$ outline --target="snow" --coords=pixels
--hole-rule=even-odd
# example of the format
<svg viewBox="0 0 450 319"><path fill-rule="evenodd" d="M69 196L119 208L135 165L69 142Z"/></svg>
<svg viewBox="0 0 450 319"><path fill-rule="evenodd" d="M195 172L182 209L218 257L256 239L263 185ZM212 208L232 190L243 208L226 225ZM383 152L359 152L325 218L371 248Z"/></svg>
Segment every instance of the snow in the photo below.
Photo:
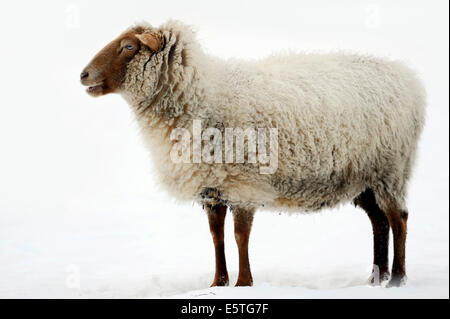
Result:
<svg viewBox="0 0 450 319"><path fill-rule="evenodd" d="M111 3L107 13L100 10L105 3L54 1L51 12L33 2L8 4L8 10L0 10L2 41L8 47L2 51L1 70L2 103L0 115L0 298L449 298L449 195L448 2L395 1L346 1L344 6L332 1L280 2L275 8L268 3L258 2L258 15L251 14L254 4L248 1L217 3L193 1L161 3L156 6L129 0L126 8ZM77 80L81 69L98 50L131 23L144 19L157 25L169 17L177 18L197 26L200 39L209 52L220 56L259 57L287 48L310 50L345 49L404 59L418 70L426 85L429 96L427 125L420 143L419 156L410 188L408 203L410 213L407 252L408 283L405 287L388 289L368 286L364 283L371 273L372 241L370 222L364 212L350 205L314 214L279 215L268 212L257 212L250 242L250 256L255 286L250 288L208 288L213 279L214 253L206 218L198 205L174 202L157 188L147 153L139 139L133 118L125 102L116 95L93 99L86 95ZM232 218L229 213L226 222L226 252L231 284L236 281L238 267L237 250L233 237Z"/></svg>

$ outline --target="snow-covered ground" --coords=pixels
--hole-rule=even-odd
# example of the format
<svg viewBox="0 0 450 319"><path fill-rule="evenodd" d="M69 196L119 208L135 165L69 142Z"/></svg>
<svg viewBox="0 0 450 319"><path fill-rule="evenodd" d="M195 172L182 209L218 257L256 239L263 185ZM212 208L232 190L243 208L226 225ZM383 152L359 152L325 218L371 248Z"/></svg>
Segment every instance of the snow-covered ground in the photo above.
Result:
<svg viewBox="0 0 450 319"><path fill-rule="evenodd" d="M449 164L448 31L448 1L324 1L258 2L258 11L251 10L257 5L249 1L205 2L194 1L184 2L166 1L160 4L128 1L126 7L109 3L109 11L103 11L104 2L78 1L57 1L44 5L32 2L1 4L0 17L2 39L0 133L0 298L105 298L435 298L449 298ZM428 116L408 200L410 214L407 253L408 285L390 289L370 287L364 284L370 273L372 257L372 239L370 223L364 212L350 205L310 215L289 215L261 212L256 215L250 246L250 254L255 286L250 288L207 288L213 279L214 253L206 218L198 205L175 202L159 191L154 182L151 164L137 134L136 126L125 102L118 95L95 99L87 96L78 82L79 73L96 51L134 21L145 20L157 25L170 16L197 26L200 39L209 52L220 56L259 57L288 48L308 50L343 49L404 59L418 70L426 85L429 96ZM232 284L236 280L238 261L230 214L226 226L226 252Z"/></svg>

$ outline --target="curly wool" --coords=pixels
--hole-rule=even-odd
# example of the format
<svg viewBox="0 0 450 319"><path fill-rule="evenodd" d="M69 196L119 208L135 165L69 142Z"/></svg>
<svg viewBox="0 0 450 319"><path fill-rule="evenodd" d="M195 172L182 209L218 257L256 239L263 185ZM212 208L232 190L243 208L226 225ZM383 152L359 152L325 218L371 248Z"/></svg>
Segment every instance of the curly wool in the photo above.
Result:
<svg viewBox="0 0 450 319"><path fill-rule="evenodd" d="M143 48L129 64L126 78L122 86L122 94L132 107L142 130L143 139L152 155L160 184L173 196L179 200L200 201L203 189L220 189L220 199L235 207L264 207L268 209L313 211L351 201L368 187L374 191L378 203L382 209L393 203L401 208L405 207L406 190L425 116L425 91L413 71L400 62L359 55L339 53L327 54L294 54L275 56L259 61L223 60L209 56L202 51L190 28L176 21L170 21L157 29L143 25L147 30L160 32L164 40L163 49L155 54ZM259 174L258 165L249 163L239 164L177 163L170 161L170 152L175 142L169 139L172 129L180 127L192 130L192 120L202 120L202 127L261 128L278 128L278 168L274 174Z"/></svg>

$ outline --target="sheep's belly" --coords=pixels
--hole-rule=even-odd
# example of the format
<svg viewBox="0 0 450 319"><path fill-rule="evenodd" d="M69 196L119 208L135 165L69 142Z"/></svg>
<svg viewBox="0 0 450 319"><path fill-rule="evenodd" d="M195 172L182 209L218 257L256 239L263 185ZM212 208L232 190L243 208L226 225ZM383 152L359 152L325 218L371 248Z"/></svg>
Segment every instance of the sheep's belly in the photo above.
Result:
<svg viewBox="0 0 450 319"><path fill-rule="evenodd" d="M274 199L271 206L290 209L297 209L305 211L314 211L326 208L334 207L342 203L349 202L365 190L365 183L362 181L338 180L332 180L314 179L295 181L287 179L283 183L274 185L279 196Z"/></svg>

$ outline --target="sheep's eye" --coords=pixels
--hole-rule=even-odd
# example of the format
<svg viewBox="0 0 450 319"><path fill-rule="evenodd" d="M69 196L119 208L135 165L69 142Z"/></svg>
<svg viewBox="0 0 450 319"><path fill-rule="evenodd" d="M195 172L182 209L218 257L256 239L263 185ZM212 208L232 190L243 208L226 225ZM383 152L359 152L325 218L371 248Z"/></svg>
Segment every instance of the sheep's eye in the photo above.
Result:
<svg viewBox="0 0 450 319"><path fill-rule="evenodd" d="M132 45L127 45L126 44L125 49L129 50L133 50L134 48L134 46Z"/></svg>

